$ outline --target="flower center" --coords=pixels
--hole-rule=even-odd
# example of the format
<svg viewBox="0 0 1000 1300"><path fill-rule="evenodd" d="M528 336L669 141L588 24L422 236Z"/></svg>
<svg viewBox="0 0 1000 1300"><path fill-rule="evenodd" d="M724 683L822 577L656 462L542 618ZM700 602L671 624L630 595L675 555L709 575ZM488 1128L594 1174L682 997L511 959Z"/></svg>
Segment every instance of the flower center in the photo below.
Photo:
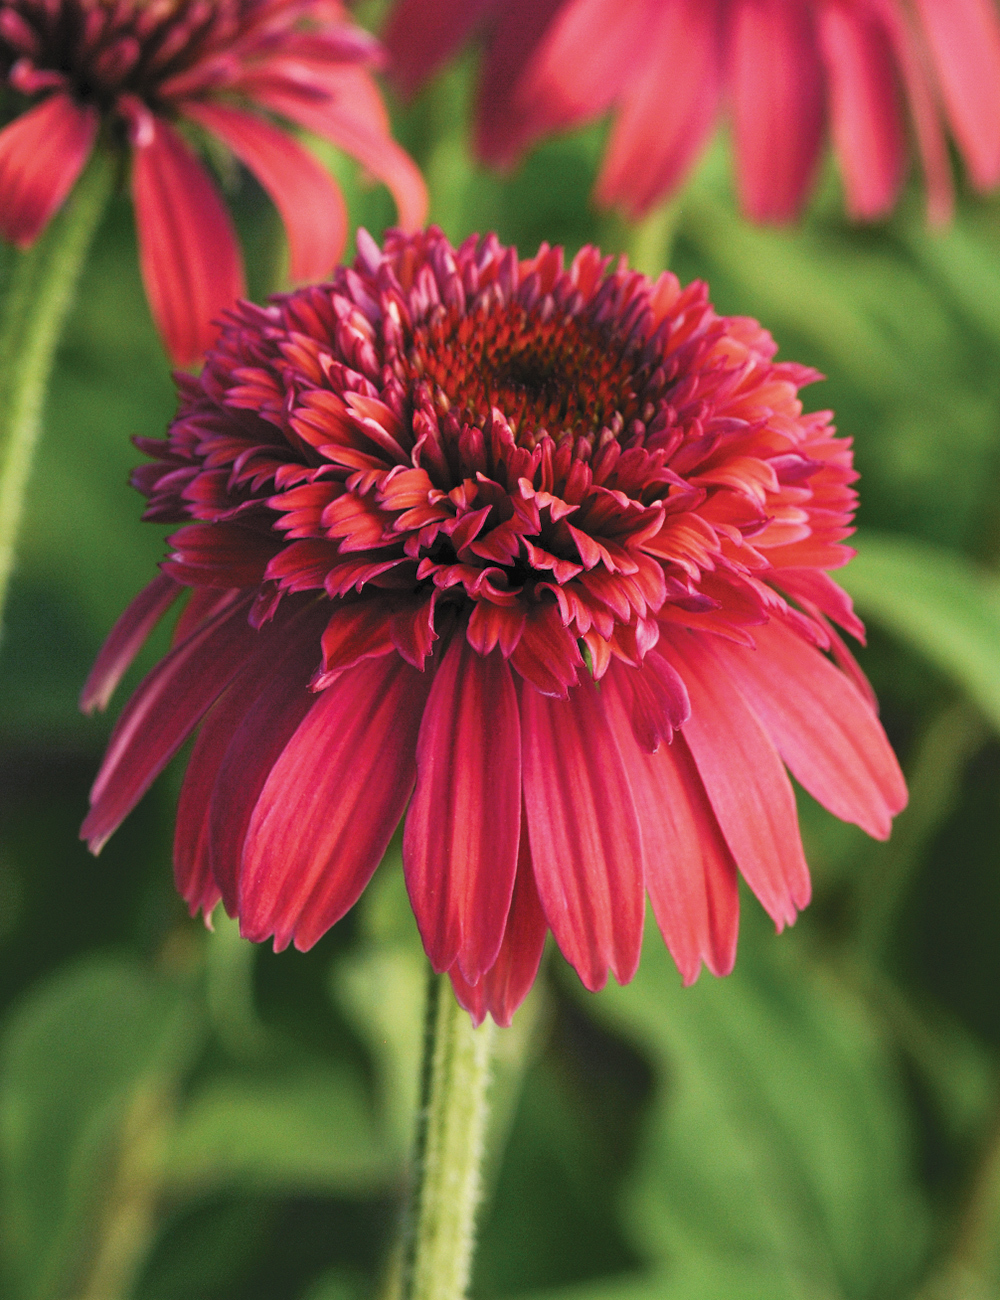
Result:
<svg viewBox="0 0 1000 1300"><path fill-rule="evenodd" d="M81 101L93 103L104 113L113 110L121 94L133 94L159 110L160 88L236 37L242 21L238 0L117 0L78 1L54 6L45 0L8 0L0 5L0 69L10 74L16 87L33 94L38 73L57 73Z"/></svg>
<svg viewBox="0 0 1000 1300"><path fill-rule="evenodd" d="M607 427L617 435L640 414L643 375L635 371L627 348L609 341L605 334L585 321L537 308L530 310L515 302L497 311L480 310L468 317L453 309L414 331L404 383L420 376L433 385L438 409L452 410L459 421L482 428L496 406L508 421L519 445L531 450L546 433L558 443L567 435L592 441Z"/></svg>

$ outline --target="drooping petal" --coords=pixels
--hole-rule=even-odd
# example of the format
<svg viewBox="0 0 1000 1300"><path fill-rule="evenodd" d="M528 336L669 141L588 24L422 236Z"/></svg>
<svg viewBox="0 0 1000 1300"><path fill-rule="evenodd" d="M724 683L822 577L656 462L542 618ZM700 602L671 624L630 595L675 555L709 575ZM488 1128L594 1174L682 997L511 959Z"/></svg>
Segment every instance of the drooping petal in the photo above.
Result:
<svg viewBox="0 0 1000 1300"><path fill-rule="evenodd" d="M357 160L373 176L385 184L396 201L399 227L409 231L418 229L425 223L428 205L426 186L419 170L406 152L383 130L373 123L365 86L357 76L350 84L347 71L340 77L344 92L328 102L318 104L314 98L299 96L281 88L261 88L254 96L259 103L329 141Z"/></svg>
<svg viewBox="0 0 1000 1300"><path fill-rule="evenodd" d="M831 128L835 149L844 178L848 210L854 218L871 219L888 211L897 196L905 171L906 139L900 104L900 92L891 45L882 26L869 14L842 0L827 0L818 13L819 32L829 88Z"/></svg>
<svg viewBox="0 0 1000 1300"><path fill-rule="evenodd" d="M97 137L99 117L94 106L78 104L68 93L56 93L16 118L0 132L0 193L4 194L0 214L0 235L20 248L26 248L36 239L65 200L81 172Z"/></svg>
<svg viewBox="0 0 1000 1300"><path fill-rule="evenodd" d="M214 587L197 587L189 589L190 595L180 614L174 628L171 643L172 647L178 645L194 632L198 627L218 613L221 609L239 599L243 593L238 589L222 589Z"/></svg>
<svg viewBox="0 0 1000 1300"><path fill-rule="evenodd" d="M228 914L236 916L239 905L239 875L247 833L259 797L273 767L318 698L308 687L317 663L317 638L321 624L311 626L307 618L299 628L292 627L281 652L274 655L274 672L268 684L248 706L225 751L211 795L208 810L208 847L212 874L219 887Z"/></svg>
<svg viewBox="0 0 1000 1300"><path fill-rule="evenodd" d="M259 941L273 935L278 951L293 940L298 949L307 950L354 904L381 859L412 790L416 775L415 754L420 721L427 695L427 678L395 655L361 662L321 693L273 767L257 801L246 836L239 885L239 914L243 936Z"/></svg>
<svg viewBox="0 0 1000 1300"><path fill-rule="evenodd" d="M888 838L892 817L906 805L907 791L898 763L874 712L847 676L788 628L774 621L753 632L758 650L712 643L711 649L722 671L734 682L797 780L820 802L842 820L853 822L877 839Z"/></svg>
<svg viewBox="0 0 1000 1300"><path fill-rule="evenodd" d="M328 172L293 137L256 115L212 102L186 103L183 112L223 140L233 153L252 171L275 203L288 234L290 253L289 277L293 281L323 280L329 274L344 249L347 236L347 214L343 196Z"/></svg>
<svg viewBox="0 0 1000 1300"><path fill-rule="evenodd" d="M251 808L273 762L314 699L307 685L317 660L316 636L322 623L315 610L307 608L260 630L243 669L206 716L192 751L179 801L174 841L174 872L178 889L193 914L200 908L207 914L219 899L224 873L215 871L216 864L238 859ZM224 877L229 908L235 908L236 866ZM238 815L249 799L249 806L242 821ZM226 851L235 840L235 851ZM251 744L243 743L249 732Z"/></svg>
<svg viewBox="0 0 1000 1300"><path fill-rule="evenodd" d="M874 713L878 714L878 701L870 682L858 663L854 655L843 639L828 622L826 628L832 655L839 668L847 675L863 698L867 702Z"/></svg>
<svg viewBox="0 0 1000 1300"><path fill-rule="evenodd" d="M521 720L525 809L536 882L546 919L563 953L588 989L595 990L605 984L609 969L622 984L632 978L639 959L643 919L642 845L635 803L622 760L619 739L610 726L597 689L587 674L566 700L553 699L526 685L521 692Z"/></svg>
<svg viewBox="0 0 1000 1300"><path fill-rule="evenodd" d="M606 111L633 75L658 0L568 0L557 12L511 94L531 140L593 118Z"/></svg>
<svg viewBox="0 0 1000 1300"><path fill-rule="evenodd" d="M240 670L257 634L245 621L249 597L222 610L166 655L137 688L114 728L102 765L91 791L91 809L81 828L81 836L95 853L142 796L209 707Z"/></svg>
<svg viewBox="0 0 1000 1300"><path fill-rule="evenodd" d="M115 624L103 645L87 678L80 696L79 707L86 714L105 708L122 677L158 622L183 591L184 587L165 574L160 574L133 599Z"/></svg>
<svg viewBox="0 0 1000 1300"><path fill-rule="evenodd" d="M850 596L822 570L798 569L775 570L770 577L771 584L795 599L817 609L842 627L864 645L866 628L856 614Z"/></svg>
<svg viewBox="0 0 1000 1300"><path fill-rule="evenodd" d="M722 83L720 6L716 0L664 0L656 17L643 34L643 50L635 72L628 77L596 187L597 201L606 206L621 206L633 219L642 215L656 201L679 186L707 140L718 111ZM665 85L663 67L671 68L669 86Z"/></svg>
<svg viewBox="0 0 1000 1300"><path fill-rule="evenodd" d="M900 0L879 0L878 9L893 48L894 55L902 75L926 182L928 221L938 226L948 223L953 213L954 199L951 165L935 92L926 65L927 60L906 13L900 9Z"/></svg>
<svg viewBox="0 0 1000 1300"><path fill-rule="evenodd" d="M383 40L390 56L390 74L405 95L411 95L455 52L478 23L497 4L497 0L404 0L394 8L391 20L383 35Z"/></svg>
<svg viewBox="0 0 1000 1300"><path fill-rule="evenodd" d="M812 14L799 0L736 0L732 13L731 81L733 101L737 186L743 208L756 221L788 221L798 213L812 180L821 147L824 114L823 78Z"/></svg>
<svg viewBox="0 0 1000 1300"><path fill-rule="evenodd" d="M238 681L236 689L231 687L211 709L201 727L191 753L178 802L173 849L174 882L178 892L187 904L191 917L201 911L207 919L222 895L211 869L208 811L212 790L219 766L234 732L246 711L248 701Z"/></svg>
<svg viewBox="0 0 1000 1300"><path fill-rule="evenodd" d="M510 668L497 648L485 658L472 649L462 629L454 634L436 674L423 717L417 748L417 782L404 829L403 858L408 890L424 945L434 969L443 972L457 963L462 974L474 984L496 961L511 904L520 835L521 791L521 741L518 705Z"/></svg>
<svg viewBox="0 0 1000 1300"><path fill-rule="evenodd" d="M506 0L498 9L480 79L476 128L476 149L481 159L501 167L512 165L529 140L528 124L518 114L510 93L516 85L554 17L564 5L565 0Z"/></svg>
<svg viewBox="0 0 1000 1300"><path fill-rule="evenodd" d="M515 1012L533 985L541 959L548 930L535 883L528 842L526 820L522 818L521 835L517 872L507 923L499 952L493 965L474 986L465 979L457 963L448 972L459 1004L471 1013L475 1024L479 1025L488 1013L499 1026L509 1027Z"/></svg>
<svg viewBox="0 0 1000 1300"><path fill-rule="evenodd" d="M142 273L150 308L173 362L181 366L195 363L211 346L217 331L213 322L245 292L242 267L232 223L210 179L172 125L155 118L150 141L135 148L132 181Z"/></svg>
<svg viewBox="0 0 1000 1300"><path fill-rule="evenodd" d="M916 0L916 7L922 19L935 65L949 123L967 164L972 182L982 190L1000 182L1000 20L994 0Z"/></svg>
<svg viewBox="0 0 1000 1300"><path fill-rule="evenodd" d="M779 928L794 922L798 910L808 903L811 889L807 866L803 854L792 787L774 745L730 678L718 671L714 658L705 645L706 633L683 633L661 638L658 648L684 678L691 699L692 713L681 734L689 746L717 820L742 875Z"/></svg>
<svg viewBox="0 0 1000 1300"><path fill-rule="evenodd" d="M646 655L641 668L617 676L633 734L640 747L646 752L652 754L664 743L669 743L674 731L683 726L690 714L690 702L683 681L671 666L654 650ZM620 662L615 666L621 670Z"/></svg>
<svg viewBox="0 0 1000 1300"><path fill-rule="evenodd" d="M687 985L697 979L703 961L716 976L729 973L735 959L739 913L736 866L711 807L682 733L669 744L662 744L655 754L643 752L639 745L622 744L621 751L639 817L642 840L645 883L661 933ZM628 727L632 690L628 677L642 671L614 662L602 683L602 698L614 728Z"/></svg>

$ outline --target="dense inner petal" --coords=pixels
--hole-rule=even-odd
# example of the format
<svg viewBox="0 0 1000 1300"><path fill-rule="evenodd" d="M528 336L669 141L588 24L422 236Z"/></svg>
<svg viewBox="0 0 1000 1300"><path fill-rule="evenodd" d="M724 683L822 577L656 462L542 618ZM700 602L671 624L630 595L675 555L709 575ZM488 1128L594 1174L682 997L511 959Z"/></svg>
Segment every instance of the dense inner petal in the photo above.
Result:
<svg viewBox="0 0 1000 1300"><path fill-rule="evenodd" d="M838 606L794 609L783 597L781 574L845 563L854 499L849 443L835 438L827 413L804 416L796 392L815 372L773 361L774 343L754 322L716 316L700 283L683 290L669 273L655 283L587 248L565 268L560 251L546 247L522 262L492 236L455 249L434 229L420 237L390 234L384 254L362 233L360 259L328 284L236 311L203 375L185 388L181 411L166 443L145 444L159 461L136 476L150 500L149 517L187 522L164 569L179 582L226 587L261 586L254 618L270 618L285 592L322 590L333 602L315 686L323 686L358 659L395 651L418 667L457 629L482 656L498 647L520 676L548 695L565 695L585 668L600 679L613 658L638 666L668 624L710 630L749 645L748 628L779 616L824 648L829 644L822 615L844 618Z"/></svg>

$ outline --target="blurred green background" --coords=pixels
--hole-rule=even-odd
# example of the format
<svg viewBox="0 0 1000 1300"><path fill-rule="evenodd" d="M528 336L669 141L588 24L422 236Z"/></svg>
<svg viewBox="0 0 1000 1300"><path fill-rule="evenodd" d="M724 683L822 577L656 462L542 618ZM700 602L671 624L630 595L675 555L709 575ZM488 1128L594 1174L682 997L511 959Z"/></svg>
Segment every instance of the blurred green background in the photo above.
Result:
<svg viewBox="0 0 1000 1300"><path fill-rule="evenodd" d="M638 230L594 211L587 198L604 138L598 127L544 145L506 179L479 170L468 157L469 64L455 68L398 117L398 134L426 171L435 219L454 240L490 228L528 254L543 240L629 252L646 271L667 260L683 280L706 277L719 311L758 316L781 342L781 356L815 365L830 377L804 394L811 408L833 406L862 473L857 560L842 575L871 629L863 659L914 792L889 844L876 845L800 796L816 898L794 930L780 937L747 895L735 974L684 990L653 925L635 983L589 996L553 952L535 993L500 1040L490 1161L473 1290L475 1297L702 1300L979 1300L1000 1295L1000 378L1000 199L964 200L948 233L928 234L916 182L890 223L849 227L832 167L800 227L756 230L734 215L725 140L720 140L679 202ZM139 522L141 499L127 486L132 434L160 436L173 411L173 388L139 286L129 205L120 198L105 222L60 354L0 658L0 1296L14 1300L362 1300L376 1296L399 1213L416 1081L424 977L394 847L361 904L307 955L251 948L218 916L214 935L188 918L171 885L170 840L182 755L95 861L76 837L111 720L78 716L75 697L105 633L162 554L162 531ZM260 191L242 174L231 191L256 297L280 283L279 223ZM358 221L377 234L393 219L389 197L328 151ZM164 647L150 645L119 699Z"/></svg>

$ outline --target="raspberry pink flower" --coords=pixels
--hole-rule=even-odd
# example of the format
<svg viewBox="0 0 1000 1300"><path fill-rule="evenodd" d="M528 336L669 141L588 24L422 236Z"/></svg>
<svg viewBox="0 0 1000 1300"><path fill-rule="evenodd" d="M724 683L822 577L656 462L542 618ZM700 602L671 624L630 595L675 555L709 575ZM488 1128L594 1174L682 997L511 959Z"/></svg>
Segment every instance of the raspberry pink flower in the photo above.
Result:
<svg viewBox="0 0 1000 1300"><path fill-rule="evenodd" d="M974 186L983 190L1000 182L1000 23L994 0L544 0L399 0L386 36L399 83L411 92L472 33L481 32L487 44L478 104L477 147L484 160L505 168L542 136L614 112L614 121L596 191L597 201L637 217L680 186L724 111L731 120L738 192L744 212L757 221L785 221L799 212L813 183L827 126L838 158L851 216L869 220L890 211L905 176L908 134L914 135L927 181L929 218L939 224L952 213L952 179L944 128L947 124Z"/></svg>
<svg viewBox="0 0 1000 1300"><path fill-rule="evenodd" d="M23 109L0 133L0 234L23 249L35 240L66 198L103 130L109 143L128 143L143 277L153 314L174 362L185 365L199 359L216 334L211 322L245 292L239 251L227 211L184 137L205 132L217 138L256 175L282 215L291 246L290 278L310 281L328 275L346 245L347 223L342 196L327 171L270 116L299 124L353 155L392 190L404 228L417 228L425 218L425 191L416 166L391 139L384 108L367 68L378 60L379 47L367 34L345 22L341 5L333 0L0 0L0 83Z"/></svg>
<svg viewBox="0 0 1000 1300"><path fill-rule="evenodd" d="M534 979L548 929L588 989L632 978L639 958L646 894L685 981L734 963L740 871L780 929L811 895L788 770L831 811L884 838L906 792L865 682L831 623L862 635L848 598L825 572L845 562L854 498L850 442L835 437L827 412L804 415L796 391L816 373L774 359L775 343L753 320L717 316L700 282L683 289L670 273L652 281L586 247L569 265L548 245L524 262L492 236L454 248L433 228L424 235L389 234L384 252L362 231L358 261L326 284L232 311L199 379L181 375L180 409L166 440L141 442L154 461L135 474L151 520L180 522L161 575L139 595L111 633L82 696L84 707L101 706L158 617L189 588L171 650L138 688L115 727L82 833L96 851L199 722L180 800L175 841L176 883L193 912L223 902L248 938L308 949L360 896L405 811L402 862L426 953L474 1015L507 1023Z"/></svg>

